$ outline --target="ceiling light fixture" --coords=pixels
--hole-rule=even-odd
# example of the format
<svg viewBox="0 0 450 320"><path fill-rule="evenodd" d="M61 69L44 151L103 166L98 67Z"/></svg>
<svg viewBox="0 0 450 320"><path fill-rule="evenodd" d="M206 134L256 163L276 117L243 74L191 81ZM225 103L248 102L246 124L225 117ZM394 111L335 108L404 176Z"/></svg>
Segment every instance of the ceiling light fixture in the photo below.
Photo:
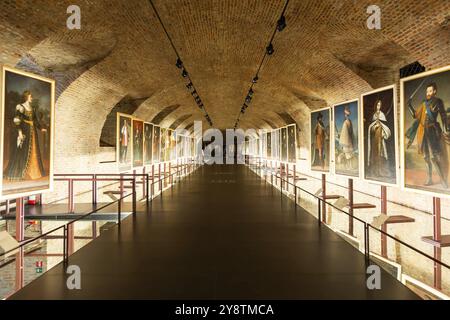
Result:
<svg viewBox="0 0 450 320"><path fill-rule="evenodd" d="M245 98L245 103L250 103L254 94L253 87L258 82L259 78L259 73L267 56L273 55L274 51L273 41L278 30L280 32L284 30L287 26L285 14L288 5L290 0L286 0L285 4L281 13L278 20L267 47L266 48L264 55L259 65L255 75L252 80L250 88L246 97ZM235 129L236 129L240 119L241 114L243 114L248 107L244 102L244 106L242 107L240 112L235 123Z"/></svg>
<svg viewBox="0 0 450 320"><path fill-rule="evenodd" d="M177 68L182 69L182 73L181 74L183 78L186 78L190 81L186 85L187 90L194 90L192 93L193 96L197 95L196 100L197 104L203 109L203 111L208 117L210 125L212 126L212 122L207 113L197 91L184 65L176 47L175 46L172 39L167 30L152 0L148 0L168 40L177 58L177 59L175 64Z"/></svg>
<svg viewBox="0 0 450 320"><path fill-rule="evenodd" d="M268 55L272 55L274 53L274 49L272 43L270 43L268 47L267 45L266 51Z"/></svg>
<svg viewBox="0 0 450 320"><path fill-rule="evenodd" d="M277 30L280 32L284 30L287 25L286 24L286 20L284 15L283 14L277 22Z"/></svg>

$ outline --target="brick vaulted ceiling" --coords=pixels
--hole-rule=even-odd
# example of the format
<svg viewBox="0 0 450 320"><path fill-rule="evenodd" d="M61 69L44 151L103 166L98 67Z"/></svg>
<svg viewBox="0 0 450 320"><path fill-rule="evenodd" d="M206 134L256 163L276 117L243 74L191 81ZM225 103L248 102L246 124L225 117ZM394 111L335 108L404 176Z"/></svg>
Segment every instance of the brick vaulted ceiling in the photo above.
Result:
<svg viewBox="0 0 450 320"><path fill-rule="evenodd" d="M154 118L161 110L172 105L181 106L161 120L161 125L168 126L177 123L182 127L202 118L202 114L185 87L185 82L175 65L176 57L148 1L144 0L57 0L3 0L0 5L0 62L15 66L26 60L43 73L57 78L60 92L56 106L68 112L75 108L97 115L99 133L110 110L124 97L149 97L135 110L135 115L147 120ZM276 36L274 43L275 53L267 59L263 66L252 103L240 122L241 127L266 128L284 125L284 119L278 115L287 112L298 121L306 121L309 110L359 96L362 92L398 81L398 68L417 60L428 68L441 66L449 61L449 29L450 0L413 1L409 0L368 1L362 0L291 0L286 12L287 28ZM215 127L232 128L285 1L280 0L153 0L155 5L198 90ZM378 4L382 11L382 30L368 30L366 26L366 8L372 4ZM82 30L66 29L67 8L71 3L81 7ZM177 120L186 115L192 115L185 119ZM210 127L203 121L204 128Z"/></svg>

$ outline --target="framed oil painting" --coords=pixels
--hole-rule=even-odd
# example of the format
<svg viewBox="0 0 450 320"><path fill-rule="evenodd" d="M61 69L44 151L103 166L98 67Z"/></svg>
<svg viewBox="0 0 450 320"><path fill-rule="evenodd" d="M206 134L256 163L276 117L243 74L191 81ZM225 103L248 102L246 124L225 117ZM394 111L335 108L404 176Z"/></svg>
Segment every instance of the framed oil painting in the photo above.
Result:
<svg viewBox="0 0 450 320"><path fill-rule="evenodd" d="M362 175L364 180L378 184L390 186L397 186L398 172L397 114L395 85L393 85L366 93L361 96L361 101L362 105L361 109L362 123L360 134L363 143L362 162Z"/></svg>
<svg viewBox="0 0 450 320"><path fill-rule="evenodd" d="M359 177L360 158L359 137L359 100L351 100L333 106L333 120L334 127L333 135L334 139L333 143L334 159L334 174L355 177Z"/></svg>
<svg viewBox="0 0 450 320"><path fill-rule="evenodd" d="M139 167L143 166L143 159L144 153L143 155L144 143L144 133L143 135L144 122L141 120L137 119L133 119L132 125L133 139L132 148L133 152L133 167Z"/></svg>
<svg viewBox="0 0 450 320"><path fill-rule="evenodd" d="M287 162L288 144L287 128L286 127L282 127L284 128L281 128L281 161L283 162Z"/></svg>
<svg viewBox="0 0 450 320"><path fill-rule="evenodd" d="M170 136L169 138L170 140L169 145L170 161L176 161L177 157L176 151L176 131L174 130L168 130Z"/></svg>
<svg viewBox="0 0 450 320"><path fill-rule="evenodd" d="M161 128L160 133L160 162L164 162L167 161L166 156L168 147L167 134L167 129L165 128Z"/></svg>
<svg viewBox="0 0 450 320"><path fill-rule="evenodd" d="M160 162L160 155L161 131L159 126L153 125L153 134L152 153L152 162L155 163Z"/></svg>
<svg viewBox="0 0 450 320"><path fill-rule="evenodd" d="M272 156L273 160L278 161L280 160L280 131L281 130L277 129L272 132Z"/></svg>
<svg viewBox="0 0 450 320"><path fill-rule="evenodd" d="M294 124L287 126L288 146L288 162L293 163L295 163L297 158L296 155L296 149L297 144L296 137L296 126L297 125Z"/></svg>
<svg viewBox="0 0 450 320"><path fill-rule="evenodd" d="M1 110L1 163L2 167L1 174L1 199L8 199L43 193L52 190L53 184L53 155L54 127L55 81L44 77L5 66L2 66L1 79L1 96L2 101Z"/></svg>
<svg viewBox="0 0 450 320"><path fill-rule="evenodd" d="M400 83L401 90L400 95L401 102L400 113L401 117L400 140L400 151L402 167L401 174L403 188L440 197L441 196L450 197L450 191L449 185L450 171L450 65L446 67L422 73L402 79Z"/></svg>
<svg viewBox="0 0 450 320"><path fill-rule="evenodd" d="M179 134L176 137L177 140L176 145L177 158L182 159L184 155L184 151L183 136Z"/></svg>
<svg viewBox="0 0 450 320"><path fill-rule="evenodd" d="M148 165L152 163L152 153L153 133L153 125L150 123L144 122L144 165Z"/></svg>
<svg viewBox="0 0 450 320"><path fill-rule="evenodd" d="M133 118L127 114L117 113L117 119L116 148L116 159L118 166L119 171L126 171L132 169L132 124Z"/></svg>
<svg viewBox="0 0 450 320"><path fill-rule="evenodd" d="M191 158L195 156L195 139L193 138L189 138L190 144L190 155L189 155Z"/></svg>
<svg viewBox="0 0 450 320"><path fill-rule="evenodd" d="M267 132L267 138L266 142L267 144L266 150L267 148L267 159L272 159L272 132Z"/></svg>
<svg viewBox="0 0 450 320"><path fill-rule="evenodd" d="M165 139L165 143L166 149L165 147L164 161L170 161L170 151L171 143L170 145L171 135L171 131L173 130L167 129L166 130Z"/></svg>
<svg viewBox="0 0 450 320"><path fill-rule="evenodd" d="M266 148L267 144L266 142L267 138L267 134L266 132L262 132L260 136L261 150L261 157L263 158L267 158L267 150Z"/></svg>
<svg viewBox="0 0 450 320"><path fill-rule="evenodd" d="M330 108L324 108L314 111L312 111L310 117L310 135L311 139L310 148L310 166L313 171L329 172L330 162L330 114L331 116Z"/></svg>

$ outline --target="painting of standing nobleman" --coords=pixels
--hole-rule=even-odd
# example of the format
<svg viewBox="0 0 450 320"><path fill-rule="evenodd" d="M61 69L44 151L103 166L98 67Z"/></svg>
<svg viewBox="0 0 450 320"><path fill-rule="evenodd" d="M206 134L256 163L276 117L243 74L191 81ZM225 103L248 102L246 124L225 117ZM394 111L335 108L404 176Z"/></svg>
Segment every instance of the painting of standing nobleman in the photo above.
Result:
<svg viewBox="0 0 450 320"><path fill-rule="evenodd" d="M310 162L311 170L325 172L329 172L330 158L330 108L325 108L311 112L310 119L310 126L311 130L310 135L311 139L310 152Z"/></svg>
<svg viewBox="0 0 450 320"><path fill-rule="evenodd" d="M143 158L144 156L143 152L144 146L144 133L143 135L144 122L141 120L137 119L133 119L132 127L133 137L133 143L132 147L133 153L133 167L139 167L143 166Z"/></svg>
<svg viewBox="0 0 450 320"><path fill-rule="evenodd" d="M54 99L55 81L15 69L2 66L2 103L1 148L2 152L1 161L2 166L1 189L1 199L14 198L51 191L53 178L53 151Z"/></svg>
<svg viewBox="0 0 450 320"><path fill-rule="evenodd" d="M401 143L400 143L403 168L402 169L402 184L404 188L437 196L450 196L449 180L450 154L450 65L443 68L422 73L409 77L401 79Z"/></svg>
<svg viewBox="0 0 450 320"><path fill-rule="evenodd" d="M358 130L359 126L359 117L358 100L352 100L333 106L334 114L334 144L335 166L335 173L341 175L356 177L359 177L359 134Z"/></svg>

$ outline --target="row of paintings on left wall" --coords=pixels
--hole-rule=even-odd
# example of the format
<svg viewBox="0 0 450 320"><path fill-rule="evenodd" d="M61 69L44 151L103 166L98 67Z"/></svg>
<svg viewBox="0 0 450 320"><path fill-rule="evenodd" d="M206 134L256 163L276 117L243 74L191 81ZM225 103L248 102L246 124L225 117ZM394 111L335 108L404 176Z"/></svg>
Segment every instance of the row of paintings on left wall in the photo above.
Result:
<svg viewBox="0 0 450 320"><path fill-rule="evenodd" d="M0 200L13 199L47 192L53 190L53 158L55 123L55 80L7 66L1 65L0 81L1 85L0 144L0 162L2 169L0 173ZM118 128L117 145L117 157L120 170L127 170L152 163L173 160L177 158L190 157L194 155L194 139L188 136L176 135L173 130L162 128L124 114L121 118L122 126ZM126 129L122 128L126 118ZM128 136L124 141L123 136Z"/></svg>
<svg viewBox="0 0 450 320"><path fill-rule="evenodd" d="M164 128L123 113L117 113L116 159L118 165L119 171L125 171L141 167L155 163L171 161L194 156L195 152L195 144L194 138L186 135L177 134L175 130Z"/></svg>

